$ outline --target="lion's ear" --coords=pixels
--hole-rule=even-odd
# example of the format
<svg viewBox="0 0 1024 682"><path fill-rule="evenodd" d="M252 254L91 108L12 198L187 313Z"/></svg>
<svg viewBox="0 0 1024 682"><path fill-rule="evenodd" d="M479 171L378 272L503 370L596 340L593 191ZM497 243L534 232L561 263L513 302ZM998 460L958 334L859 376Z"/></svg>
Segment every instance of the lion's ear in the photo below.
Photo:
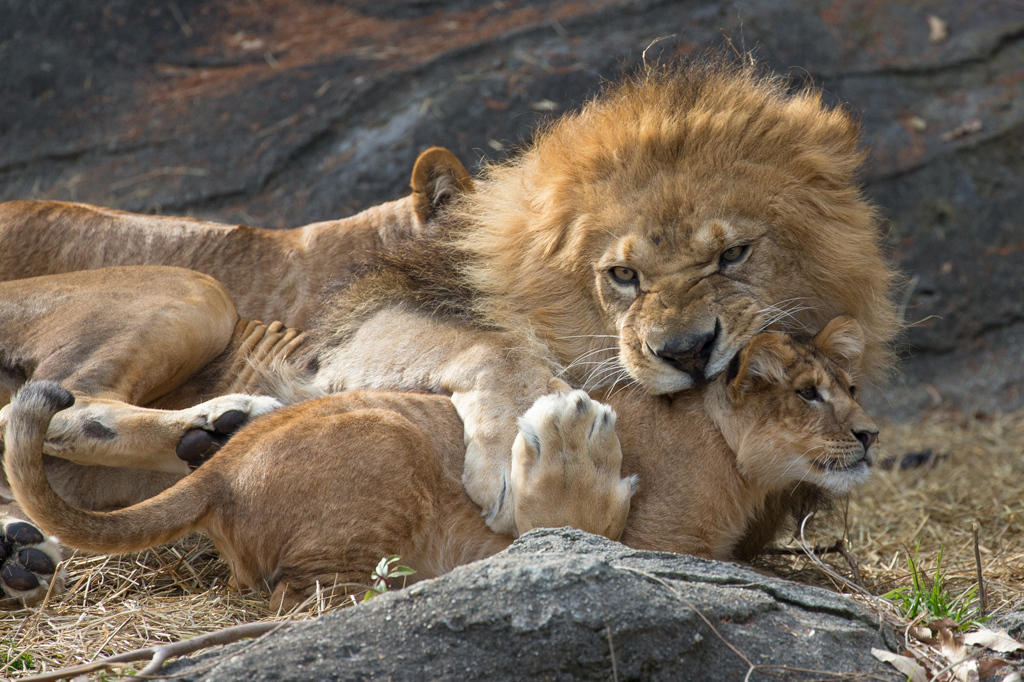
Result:
<svg viewBox="0 0 1024 682"><path fill-rule="evenodd" d="M841 366L849 373L856 375L859 371L861 358L864 351L866 339L863 328L857 320L848 316L840 316L832 320L813 338L812 343Z"/></svg>
<svg viewBox="0 0 1024 682"><path fill-rule="evenodd" d="M437 211L457 195L473 191L474 183L464 166L452 152L442 147L432 147L419 155L413 169L410 184L413 191L413 203L415 213L423 225L433 218Z"/></svg>
<svg viewBox="0 0 1024 682"><path fill-rule="evenodd" d="M733 360L728 371L728 396L733 403L739 404L749 390L760 383L779 384L786 382L789 356L788 347L782 337L774 333L762 333L752 338Z"/></svg>

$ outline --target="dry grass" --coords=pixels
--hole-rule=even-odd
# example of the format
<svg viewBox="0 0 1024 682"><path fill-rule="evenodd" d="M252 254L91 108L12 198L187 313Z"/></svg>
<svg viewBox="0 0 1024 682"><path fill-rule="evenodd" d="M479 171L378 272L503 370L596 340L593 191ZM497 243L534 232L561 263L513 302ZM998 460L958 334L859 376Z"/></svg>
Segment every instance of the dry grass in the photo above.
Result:
<svg viewBox="0 0 1024 682"><path fill-rule="evenodd" d="M244 623L314 617L329 609L324 604L314 604L312 610L297 615L270 613L265 595L239 593L230 583L230 570L219 558L210 540L196 534L156 549L123 556L73 556L68 562L68 591L39 607L0 615L0 678L12 678L87 663L97 658L184 639ZM26 670L28 656L33 667Z"/></svg>
<svg viewBox="0 0 1024 682"><path fill-rule="evenodd" d="M882 472L849 503L845 516L818 525L812 540L826 546L845 531L849 548L858 563L863 586L876 595L908 583L907 556L919 542L921 563L930 576L940 547L954 594L977 583L971 524L978 523L984 574L991 609L1024 610L1024 412L981 419L934 416L915 424L883 425L884 451L897 459L893 470ZM229 585L229 572L207 540L192 536L167 547L122 557L73 557L69 563L69 593L53 599L43 608L0 615L0 677L23 677L19 655L31 655L34 673L88 662L98 657L182 639L242 623L289 618L269 612L265 596L240 594ZM831 580L806 558L772 559L772 566L785 575L806 582L828 585ZM899 467L903 454L929 449L940 456L927 465L904 470ZM831 554L825 560L838 572L850 577L851 571L842 558ZM311 613L291 617L312 618L324 610L316 605Z"/></svg>

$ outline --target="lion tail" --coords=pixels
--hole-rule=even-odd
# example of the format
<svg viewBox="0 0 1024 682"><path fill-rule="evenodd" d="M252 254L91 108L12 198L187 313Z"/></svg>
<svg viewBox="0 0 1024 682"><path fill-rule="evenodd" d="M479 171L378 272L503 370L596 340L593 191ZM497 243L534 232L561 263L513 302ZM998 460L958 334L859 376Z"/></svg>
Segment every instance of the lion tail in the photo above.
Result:
<svg viewBox="0 0 1024 682"><path fill-rule="evenodd" d="M71 506L52 489L43 466L43 445L50 421L55 414L73 405L75 396L54 382L41 381L27 383L12 400L5 439L5 469L10 486L19 505L44 532L54 535L66 545L91 552L110 553L130 552L165 543L196 529L210 512L212 496L207 489L217 484L217 476L192 474L155 497L127 508L110 512L87 511Z"/></svg>

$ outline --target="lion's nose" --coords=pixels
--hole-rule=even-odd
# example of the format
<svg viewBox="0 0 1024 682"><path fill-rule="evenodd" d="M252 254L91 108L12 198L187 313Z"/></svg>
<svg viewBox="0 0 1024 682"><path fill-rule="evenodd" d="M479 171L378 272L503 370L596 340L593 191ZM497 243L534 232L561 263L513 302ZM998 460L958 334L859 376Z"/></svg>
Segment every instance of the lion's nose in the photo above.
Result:
<svg viewBox="0 0 1024 682"><path fill-rule="evenodd" d="M853 430L853 435L862 445L866 453L877 440L878 434L878 430Z"/></svg>
<svg viewBox="0 0 1024 682"><path fill-rule="evenodd" d="M696 332L670 340L659 349L654 350L654 354L677 370L687 373L695 382L700 383L705 379L705 369L713 351L721 329L720 323L717 319L713 331Z"/></svg>

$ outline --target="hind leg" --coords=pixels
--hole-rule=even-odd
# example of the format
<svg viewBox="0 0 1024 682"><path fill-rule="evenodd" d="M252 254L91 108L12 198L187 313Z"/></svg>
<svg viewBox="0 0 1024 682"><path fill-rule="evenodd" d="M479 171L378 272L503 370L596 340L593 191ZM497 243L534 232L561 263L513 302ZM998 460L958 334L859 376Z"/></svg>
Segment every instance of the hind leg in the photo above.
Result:
<svg viewBox="0 0 1024 682"><path fill-rule="evenodd" d="M103 269L0 283L0 405L7 403L16 387L30 380L51 380L83 395L123 401L135 405L146 405L177 389L224 352L231 341L238 318L231 300L221 285L210 277L182 269L153 266Z"/></svg>
<svg viewBox="0 0 1024 682"><path fill-rule="evenodd" d="M271 399L237 395L220 397L193 407L160 401L162 407L189 407L178 411L147 410L137 407L177 392L201 371L224 354L235 338L237 315L229 295L217 281L195 272L169 267L126 267L73 273L0 283L0 373L9 380L0 384L7 388L31 380L54 380L78 396L78 404L53 421L44 453L82 464L139 468L181 474L210 454L242 423L279 405ZM124 475L111 471L112 478ZM202 396L189 394L194 401Z"/></svg>

